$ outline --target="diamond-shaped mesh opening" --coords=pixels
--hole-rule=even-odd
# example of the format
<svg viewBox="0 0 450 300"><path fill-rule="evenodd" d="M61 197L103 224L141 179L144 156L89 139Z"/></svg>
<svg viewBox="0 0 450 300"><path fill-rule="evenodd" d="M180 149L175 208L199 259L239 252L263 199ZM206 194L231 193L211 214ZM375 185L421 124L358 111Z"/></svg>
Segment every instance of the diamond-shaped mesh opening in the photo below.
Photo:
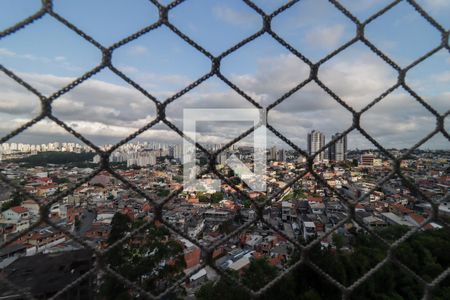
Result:
<svg viewBox="0 0 450 300"><path fill-rule="evenodd" d="M331 97L319 86L312 81L269 111L268 116L268 123L292 142L305 151L309 151L307 138L313 129L327 135L328 137L337 132L343 132L351 126L350 118L351 114L348 110L337 102ZM322 152L322 159L325 159L325 152ZM295 122L296 126L291 126Z"/></svg>
<svg viewBox="0 0 450 300"><path fill-rule="evenodd" d="M297 3L274 19L272 24L275 32L284 39L296 49L301 52L312 61L318 61L353 38L355 30L355 25L337 10L332 4L327 1L319 0L314 1L306 0Z"/></svg>
<svg viewBox="0 0 450 300"><path fill-rule="evenodd" d="M288 51L274 40L270 35L264 34L252 42L244 46L224 59L222 67L222 73L236 85L256 100L260 104L265 107L272 103L285 93L293 89L309 77L309 68L303 61Z"/></svg>
<svg viewBox="0 0 450 300"><path fill-rule="evenodd" d="M418 58L439 45L440 41L440 34L423 18L414 9L408 2L401 2L390 10L372 22L366 31L366 37L383 52L402 66L406 66ZM399 19L398 15L403 15Z"/></svg>
<svg viewBox="0 0 450 300"><path fill-rule="evenodd" d="M181 130L183 130L183 116L185 112L184 109L217 109L240 108L253 108L251 101L255 101L244 94L239 92L229 86L217 77L213 77L204 81L195 88L183 94L173 102L169 103L166 111L167 119L175 125ZM221 144L223 138L228 139L231 137L238 137L241 132L236 131L229 135L226 135L228 131L224 131L220 139L218 138L209 140L209 144ZM207 139L205 138L199 142L207 143ZM201 137L201 133L199 131L197 138ZM195 138L191 133L188 137ZM225 120L221 122L225 125ZM195 125L199 127L200 123ZM200 117L201 113L196 116ZM168 101L172 101L171 97ZM207 125L207 121L203 121ZM245 127L249 128L250 126Z"/></svg>
<svg viewBox="0 0 450 300"><path fill-rule="evenodd" d="M370 0L361 0L356 3L351 0L341 0L340 2L355 16L362 21L366 20L366 19L374 14L392 2L393 1L387 0L374 1Z"/></svg>
<svg viewBox="0 0 450 300"><path fill-rule="evenodd" d="M25 124L40 114L40 102L37 96L30 93L23 87L19 85L13 80L2 73L0 76L0 87L3 92L0 99L1 107L1 112L0 114L4 120L11 120L6 124L2 124L2 127L0 131L0 135L4 136L13 130ZM8 146L8 149L3 149L3 154L8 154L6 150L10 150ZM16 99L16 101L10 101L10 99Z"/></svg>
<svg viewBox="0 0 450 300"><path fill-rule="evenodd" d="M45 16L33 25L15 34L3 38L0 43L2 49L7 52L2 58L2 65L13 71L24 73L22 78L38 89L41 93L49 95L64 87L86 72L95 67L101 59L101 55L100 51L88 43L81 37L60 23L50 16ZM22 43L25 39L27 43Z"/></svg>
<svg viewBox="0 0 450 300"><path fill-rule="evenodd" d="M207 57L197 51L175 34L165 27L160 27L145 34L139 38L121 47L114 52L113 61L114 65L121 71L143 87L158 99L163 100L167 98L196 80L210 71L210 63ZM157 73L153 70L162 70Z"/></svg>
<svg viewBox="0 0 450 300"><path fill-rule="evenodd" d="M218 0L199 0L186 4L182 4L172 11L170 16L173 20L173 24L181 29L182 28L183 33L187 35L207 50L216 55L221 53L248 36L258 31L260 28L262 21L258 14L241 1L231 0L226 2ZM198 14L199 8L204 9L204 13ZM191 22L194 17L196 22Z"/></svg>
<svg viewBox="0 0 450 300"><path fill-rule="evenodd" d="M16 35L26 35L30 37L29 41L35 41L37 48L48 43L40 43L39 36L31 36L34 28L42 29L42 25L54 24L54 34L46 37L53 38L64 37L58 30L65 30L63 34L75 35L85 40L81 44L91 47L92 53L102 53L102 59L94 59L94 55L88 55L91 59L80 62L74 62L77 71L55 81L52 76L45 76L46 82L29 74L24 74L20 67L11 65L9 59L13 57L20 60L34 58L26 54L16 52L10 49L1 49L1 57L7 57L5 65L0 65L2 72L32 93L40 98L42 105L42 111L38 118L31 121L3 136L1 140L2 146L11 139L46 117L54 121L68 132L95 150L98 155L95 160L101 167L80 181L76 181L75 185L56 197L43 201L41 209L45 214L41 216L43 226L56 226L54 222L56 215L47 214L53 210L57 211L56 204L64 201L76 203L77 189L82 189L90 184L90 180L99 176L114 177L118 185L123 186L123 190L132 190L143 203L154 205L140 217L146 222L156 219L156 223L165 223L160 227L170 229L170 234L178 235L194 245L200 246L202 262L209 265L197 264L198 268L192 269L182 275L172 276L173 281L158 281L157 287L162 291L161 297L177 294L181 296L194 295L201 295L200 291L196 293L194 286L201 283L200 279L216 280L218 276L230 280L232 288L238 289L233 296L240 297L242 287L242 297L246 297L248 293L254 296L270 297L272 292L276 296L284 295L288 298L295 297L289 292L294 291L306 298L334 298L341 293L344 298L355 297L364 298L381 295L376 292L378 284L370 279L377 278L384 284L387 277L379 271L384 271L390 263L397 265L403 272L420 283L413 286L410 292L404 291L401 285L396 285L386 292L395 291L395 294L390 294L386 297L397 296L411 298L422 296L426 299L430 299L435 295L441 295L445 298L448 276L448 270L434 273L435 278L422 292L419 287L423 283L418 275L412 270L396 259L393 252L418 234L422 234L417 227L404 235L394 235L385 238L390 245L385 258L368 272L361 272L352 285L347 287L339 283L338 279L333 277L311 261L310 256L314 254L314 249L320 245L320 237L311 243L303 246L296 239L296 232L294 226L288 222L282 222L281 226L272 222L280 213L279 205L274 204L269 207L262 207L272 202L272 198L282 194L289 187L297 187L298 191L293 190L293 196L302 199L310 186L303 184L303 180L293 182L276 193L268 196L257 193L252 201L248 202L238 214L237 220L233 220L239 227L233 227L222 238L206 248L177 227L163 218L167 210L174 206L182 189L175 190L173 194L164 199L162 203L156 203L152 197L137 184L111 166L111 153L159 122L163 122L176 134L183 136L180 126L180 114L166 117L166 104L171 104L167 112L180 107L176 104L180 97L191 95L199 91L203 93L203 103L209 102L205 84L199 85L216 74L215 80L219 80L248 101L235 101L238 107L251 106L259 107L258 102L252 96L245 93L221 72L221 60L265 33L270 35L293 55L300 59L309 66L310 72L309 78L281 96L267 108L270 110L284 101L305 85L311 81L335 100L335 104L341 106L349 112L346 119L350 120L350 114L353 120L351 127L345 127L353 130L375 145L378 156L384 156L390 159L390 163L383 164L386 159L382 158L381 176L389 175L389 169L395 171L397 176L403 179L402 183L406 185L412 191L418 192L417 182L406 181L402 172L407 170L401 163L432 137L433 133L439 132L448 142L448 112L444 111L427 103L426 96L414 90L406 84L405 79L411 71L434 55L440 54L439 50L448 51L448 31L433 18L437 14L433 13L429 3L423 7L413 0L403 1L394 1L384 6L366 7L371 12L366 15L358 15L353 6L351 11L362 19L366 19L363 23L346 8L347 3L342 4L337 1L321 2L327 8L324 13L329 10L339 19L339 23L344 22L348 28L357 27L355 35L350 32L342 41L334 35L332 39L326 41L340 41L330 46L325 53L325 57L316 64L312 63L305 55L309 50L301 45L294 43L290 44L291 39L277 31L284 25L283 33L286 29L293 29L300 22L296 19L289 25L289 13L295 14L296 10L308 1L292 1L283 5L281 1L276 5L282 5L277 9L273 10L275 6L264 6L265 11L249 0L229 4L215 3L219 5L230 5L230 7L224 7L214 10L214 2L190 4L191 1L176 1L169 3L164 0L163 4L153 0L148 3L149 11L159 10L159 20L139 30L108 48L104 48L97 40L86 34L83 30L53 11L53 0L43 0L41 9L0 33L1 38L6 37L5 42L16 40ZM93 144L71 124L64 123L55 118L52 113L52 108L62 96L100 71L105 68L109 69L151 101L157 103L154 92L127 77L125 70L111 64L111 59L114 55L116 50L159 27L163 27L169 30L189 44L194 49L211 60L211 70L186 86L181 90L171 96L166 94L162 99L168 98L163 104L157 104L157 118L154 122L148 123L116 145L106 145L99 148ZM380 94L368 96L362 101L370 105L353 109L345 95L334 91L337 87L328 86L328 82L322 82L318 75L322 69L323 64L357 42L361 41L372 52L393 68L398 74L398 82ZM403 147L410 148L400 153L394 153L383 148L389 147L389 141L380 140L369 127L363 124L367 115L379 108L386 102L390 105L392 101L385 101L390 96L395 98L395 94L390 94L401 85L405 91L412 99L402 107L395 107L396 111L410 107L414 103L428 113L427 122L435 125L424 128L429 134L425 133ZM224 251L236 249L237 245L227 245L228 241L247 242L246 234L254 235L261 230L269 231L285 240L292 246L291 260L283 261L280 268L281 272L271 281L272 268L268 268L265 264L254 266L248 278L258 278L263 281L259 282L243 278L239 281L215 264L216 258L220 258ZM101 227L93 228L93 234L102 237L92 243L85 242L79 238L80 233L74 234L68 229L58 227L64 233L82 244L84 248L97 251L96 256L96 262L99 274L96 278L100 283L104 283L112 276L113 282L109 284L115 297L120 293L114 293L114 287L125 287L120 291L124 297L135 296L152 298L156 295L147 292L141 282L136 282L137 277L141 281L151 278L151 271L144 270L145 276L139 274L130 279L114 271L105 261L114 250L118 251L133 241L144 244L152 241L134 238L134 234L123 236L118 243L108 248L108 238L112 235ZM376 193L382 184L388 182L389 178L383 178L370 188L367 195L361 198L358 193L347 195L352 201L347 200L342 190L333 189L327 177L327 172L322 163L314 162L314 157L298 147L296 142L290 142L290 136L284 136L269 124L268 129L294 149L295 156L301 154L299 169L307 171L308 175L304 181L310 180L313 187L315 182L320 185L329 203L342 201L341 206L335 205L331 208L337 210L346 208L356 212L373 193L376 198ZM420 25L418 30L425 30L427 34L420 34L426 39L413 43L415 46L410 57L397 56L395 51L389 51L389 42L383 44L383 39L373 38L370 30L372 26L387 25L390 13L396 9L408 11ZM239 17L242 12L248 16L243 23L226 25L240 28L239 37L224 38L219 34L214 35L215 43L213 49L203 39L201 35L197 34L195 25L188 22L199 20L207 21L214 14L224 23L236 20L236 10ZM429 204L423 208L429 217L433 217L432 222L442 222L443 226L448 228L448 224L442 220L445 216L446 209L440 209L448 201L448 195L434 203L427 195L422 195L421 204ZM23 193L26 192L21 182L10 181L11 172L14 176L14 166L2 163L2 170L0 179L6 184ZM6 284L8 288L19 294L21 298L40 297L30 290L28 286L23 288L17 287L7 277L2 279L2 284ZM37 62L42 63L47 61L60 63L63 68L70 67L61 55L53 55L49 61L42 56L37 57ZM191 18L181 13L187 10L194 10L206 6L211 13ZM79 281L68 278L61 287L59 293L54 295L59 296L75 287ZM320 30L314 33L305 32L304 36L310 36L312 40L320 40L320 36L326 35L328 30ZM213 165L216 155L204 153L204 166ZM348 154L353 159L352 164L357 165L359 156L363 153L357 149ZM88 219L93 218L87 214L92 204L81 205L81 213ZM365 228L366 235L361 236L376 239L377 233L372 228ZM206 295L216 295L215 285L208 283ZM205 174L209 171L225 181L226 177L214 168L210 170L205 170ZM35 128L46 127L55 130L45 120L37 124ZM339 234L337 229L324 226L329 229L327 237ZM352 220L359 225L365 227L363 222L359 221L356 214L351 214ZM320 21L318 25L326 25L327 18L318 16L315 21ZM218 101L220 105L227 104L235 104L225 97ZM34 227L22 232L15 239L24 238ZM359 178L357 172L349 172L349 178ZM123 207L125 213L131 213L136 208ZM198 29L211 29L200 21ZM244 193L239 193L242 199L249 200L250 196ZM67 46L62 39L58 39L59 46ZM134 267L141 269L142 265L137 265L125 271L133 271ZM48 47L50 54L59 47ZM289 287L281 289L282 293L276 288L281 285ZM45 73L45 67L39 68L39 73ZM137 255L138 259L148 258L148 256ZM322 147L315 147L324 150L332 145L325 147L319 143ZM69 48L68 51L72 53L77 47ZM230 292L226 284L220 286ZM304 280L298 280L299 271ZM238 186L230 181L226 185ZM351 202L359 198L361 203ZM358 109L362 109L363 114L357 113ZM404 138L400 136L395 138L400 141ZM411 63L404 69L399 67ZM343 164L343 168L349 168L348 164ZM106 201L107 206L115 203ZM245 137L239 135L236 141ZM373 163L375 158L367 158ZM294 212L302 207L294 207ZM412 35L405 33L404 38ZM340 237L335 237L336 244ZM382 32L390 34L391 30ZM77 52L76 59L81 58ZM252 24L244 30L248 23ZM72 78L82 74L80 78ZM50 97L42 96L50 93ZM258 272L264 274L257 277ZM217 57L207 51L212 51ZM14 128L8 128L7 133ZM73 223L74 228L76 223L74 218ZM11 239L7 244L13 244ZM102 189L101 185L95 188ZM397 274L390 273L391 277ZM87 27L85 32L90 32ZM258 265L260 260L255 260ZM402 279L405 275L399 275ZM7 69L7 66L14 70ZM159 289L156 294L160 293Z"/></svg>
<svg viewBox="0 0 450 300"><path fill-rule="evenodd" d="M408 149L412 147L418 143L434 130L435 126L435 116L431 113L412 97L402 90L397 90L390 94L363 114L361 118L361 127L372 137L385 148L389 149L393 148ZM383 140L379 138L387 132L388 132L392 139ZM396 124L395 129L384 127L391 121ZM421 136L417 134L418 129L419 123L422 128L426 128ZM400 136L403 144L400 145L398 141ZM399 110L400 106L404 109Z"/></svg>
<svg viewBox="0 0 450 300"><path fill-rule="evenodd" d="M445 50L440 50L423 62L412 69L408 74L406 81L409 87L415 91L419 96L425 98L427 103L437 111L442 113L449 110L450 106L445 99L449 92L448 82L449 74L448 68L450 64L450 53Z"/></svg>
<svg viewBox="0 0 450 300"><path fill-rule="evenodd" d="M319 73L320 79L335 93L339 96L350 106L357 111L361 110L368 105L387 90L394 86L397 81L395 71L378 57L367 47L359 42L339 53L321 66Z"/></svg>
<svg viewBox="0 0 450 300"><path fill-rule="evenodd" d="M289 3L285 0L268 0L270 1L264 0L257 0L252 2L255 4L265 12L265 13L270 14L281 6Z"/></svg>
<svg viewBox="0 0 450 300"><path fill-rule="evenodd" d="M124 82L109 70L103 70L101 71L55 100L53 104L53 115L67 124L88 139L95 139L94 143L99 147L106 145L115 144L152 122L156 117L157 114L155 104L144 95L132 87L126 86Z"/></svg>
<svg viewBox="0 0 450 300"><path fill-rule="evenodd" d="M12 26L18 22L36 13L41 7L41 1L37 0L34 0L26 3L22 3L18 6L13 6L10 4L14 3L14 0L5 1L1 2L1 7L0 11L2 11L1 18L0 16L1 21L0 26L1 30L4 30Z"/></svg>
<svg viewBox="0 0 450 300"><path fill-rule="evenodd" d="M158 17L158 11L155 6L144 0L138 0L132 6L128 6L127 1L118 0L112 1L103 0L94 2L88 1L68 1L64 4L57 1L53 4L55 12L70 21L76 24L78 28L90 35L103 45L108 46L124 38L157 21ZM90 23L89 21L95 19L95 24Z"/></svg>
<svg viewBox="0 0 450 300"><path fill-rule="evenodd" d="M445 18L445 14L448 14L450 11L450 7L447 3L436 1L417 0L417 4L421 6L423 10L430 14L430 16L434 18L437 21L441 23L444 28L450 28L450 22Z"/></svg>

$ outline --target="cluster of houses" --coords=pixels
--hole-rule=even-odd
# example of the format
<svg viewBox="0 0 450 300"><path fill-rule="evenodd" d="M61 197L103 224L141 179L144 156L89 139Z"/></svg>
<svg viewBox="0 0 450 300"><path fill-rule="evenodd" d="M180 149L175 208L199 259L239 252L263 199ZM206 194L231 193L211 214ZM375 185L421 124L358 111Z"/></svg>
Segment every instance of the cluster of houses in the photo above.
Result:
<svg viewBox="0 0 450 300"><path fill-rule="evenodd" d="M305 165L296 161L272 161L268 164L266 176L267 192L254 192L238 179L234 188L223 182L221 186L220 199L212 201L215 191L206 189L202 192L188 191L180 193L165 204L162 216L163 222L172 225L183 232L184 237L174 234L173 238L183 244L186 267L184 271L189 278L185 285L186 290L194 291L204 282L219 277L212 267L197 268L205 261L205 255L197 245L207 248L216 245L213 255L216 267L241 273L247 269L253 260L262 258L280 270L286 269L295 250L291 240L306 243L312 239L318 238L322 247L334 247L332 235L324 235L342 221L347 220L334 233L347 236L350 230L365 228L373 229L396 225L432 230L443 227L435 220L422 227L431 210L431 206L423 196L436 201L448 193L450 182L448 157L433 158L415 157L402 165L405 175L420 189L419 193L408 188L398 176L386 179L380 188L377 183L391 172L387 161L373 165L354 166L347 164L320 163L315 165L315 171L321 177L321 181L305 171ZM11 180L19 182L34 199L22 195L18 205L9 205L17 195L3 185L0 200L3 208L0 217L0 240L5 241L25 231L27 232L0 249L0 268L5 268L19 258L32 256L42 253L55 253L83 248L64 233L41 221L41 206L49 205L46 218L58 227L79 237L94 248L106 249L114 215L118 213L126 214L132 219L151 220L155 215L154 202L148 200L115 177L105 172L98 174L83 184L72 193L53 203L51 199L92 173L93 169L58 166L25 168L13 163L3 163L3 174ZM117 173L131 184L143 190L150 199L159 201L182 187L180 176L182 172L180 165L169 161L149 167L117 169ZM442 217L450 217L450 203L448 199L440 202L439 212ZM354 208L355 212L353 220L348 220L349 212L348 201L358 201ZM226 238L235 228L254 221L239 233ZM257 211L255 204L263 202L267 203L262 212ZM255 221L261 212L262 220ZM244 198L240 192L247 193Z"/></svg>

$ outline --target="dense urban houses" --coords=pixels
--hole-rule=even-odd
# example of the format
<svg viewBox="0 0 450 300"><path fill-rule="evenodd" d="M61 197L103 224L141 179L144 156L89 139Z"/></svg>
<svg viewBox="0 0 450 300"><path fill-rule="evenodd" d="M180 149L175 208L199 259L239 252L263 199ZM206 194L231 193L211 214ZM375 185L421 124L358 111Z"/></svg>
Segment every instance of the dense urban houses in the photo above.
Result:
<svg viewBox="0 0 450 300"><path fill-rule="evenodd" d="M219 170L230 182L222 181L219 192L207 185L217 178L212 175L202 175L204 190L182 191L165 203L162 218L164 222L180 231L167 230L166 225L152 221L155 216L155 201L161 201L183 187L183 173L179 145L158 145L147 143L126 144L111 155L111 166L122 177L146 193L147 199L104 170L83 183L71 193L50 205L47 218L60 228L76 236L94 249L105 250L118 239L129 236L122 246L112 252L109 263L131 280L142 282L150 291L160 291L180 278L187 277L178 288L186 295L194 296L205 284L219 280L220 276L214 268L204 265L206 256L199 246L206 248L217 244L212 255L216 268L244 277L262 260L266 267L276 273L287 269L296 257L296 250L291 241L303 243L319 238L319 248L352 253L355 249L352 241L356 233L363 234L366 229L380 230L397 227L418 228L420 232L440 230L444 225L437 220L422 225L432 211L431 206L421 195L437 201L449 192L449 151L414 151L401 164L402 172L421 192L409 189L402 179L395 176L385 181L380 188L375 188L380 179L389 174L393 163L376 150L348 150L345 136L332 144L328 150L328 160L322 152L315 161L314 169L324 182L317 181L313 174L306 172L305 158L291 150L275 147L268 148L266 171L267 193L252 191L223 161L217 164ZM22 232L27 232L0 250L0 268L5 276L38 299L50 297L61 288L88 270L92 266L91 254L67 235L44 223L36 224L40 217L40 207L93 172L98 161L94 154L78 161L78 156L90 153L82 147L68 143L51 143L47 145L3 145L4 159L1 163L2 174L11 181L20 182L28 194L17 192L5 184L1 185L0 239L5 242ZM106 275L91 276L66 295L68 299L88 299L99 293L115 293L111 286L121 287L116 293L133 293ZM234 154L249 168L253 166L252 148L235 146L225 150L224 158ZM266 200L268 195L276 195L262 212L263 221L257 221L238 234L225 238L237 228L256 219L258 215L256 204ZM324 145L325 136L317 130L308 135L308 149L312 154ZM69 163L48 162L47 151L71 154ZM438 208L441 215L450 218L450 204L448 200L441 201ZM143 264L153 265L152 270L127 265L127 261L137 259ZM347 203L358 199L353 220L347 219L349 213ZM157 243L145 243L145 235L157 236ZM134 232L136 228L148 223L154 227ZM346 220L333 234L326 234L342 221ZM205 162L204 154L198 152L198 163ZM210 149L219 149L218 145L210 145ZM6 291L4 297L15 296ZM164 251L165 255L157 255L158 251ZM101 288L91 290L93 285ZM295 178L299 179L287 186Z"/></svg>

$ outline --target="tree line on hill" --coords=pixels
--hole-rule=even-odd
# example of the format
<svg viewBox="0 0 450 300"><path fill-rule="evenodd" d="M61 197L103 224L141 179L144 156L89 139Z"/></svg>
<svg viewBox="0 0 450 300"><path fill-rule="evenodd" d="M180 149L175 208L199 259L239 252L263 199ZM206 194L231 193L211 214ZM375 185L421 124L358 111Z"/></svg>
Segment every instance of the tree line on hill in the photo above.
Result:
<svg viewBox="0 0 450 300"><path fill-rule="evenodd" d="M349 286L361 277L379 262L383 260L386 256L388 249L380 240L366 233L355 233L350 240L352 251L328 248L323 248L319 245L311 249L308 255L309 259L346 287ZM394 256L426 281L430 282L450 266L450 233L448 229L418 232L394 250ZM415 277L392 263L388 263L356 288L351 295L351 299L374 299L395 300L406 299L410 300L421 299L423 294L423 288ZM342 296L340 290L306 264L298 267L265 292L261 299L288 299L319 300L338 299ZM216 282L210 282L201 287L195 295L199 300L240 300L249 299L247 292L228 279L223 277ZM269 265L265 259L258 259L252 261L248 269L239 276L234 272L229 273L248 287L254 290L258 290L275 278L278 273L276 267ZM382 237L391 242L406 233L407 228L394 226L378 232ZM450 299L450 278L446 277L433 294L433 299L440 300ZM298 260L299 256L296 252L291 259L291 264Z"/></svg>
<svg viewBox="0 0 450 300"><path fill-rule="evenodd" d="M162 291L180 277L185 266L182 245L175 240L170 239L170 232L165 228L150 224L136 236L132 237L120 246L112 249L106 257L107 264L133 282L140 284L143 288L156 292ZM375 236L363 232L351 231L350 235L343 240L337 233L332 237L338 248L315 246L308 253L308 258L332 277L345 286L349 286L361 277L386 257L389 248ZM394 257L429 283L450 266L450 229L443 229L417 232L393 250ZM351 293L350 299L395 299L422 299L423 288L416 278L393 263L389 262L368 278ZM260 299L295 299L320 300L337 299L341 297L341 291L308 265L303 264L293 270L272 286L266 290ZM230 275L251 289L258 290L264 287L279 274L280 270L271 264L265 258L253 259L248 268L240 274L227 270ZM218 281L205 283L196 293L196 298L202 300L247 300L249 296L246 291L225 277L221 277ZM139 296L116 279L106 275L101 281L99 299L131 299ZM131 220L128 216L118 213L113 217L111 233L106 243L110 245L122 238L129 232L143 224L143 220ZM378 235L391 243L406 233L408 229L399 225L377 230ZM450 299L450 278L445 278L433 293L433 299L440 300ZM288 260L291 265L298 261L300 253L295 251ZM176 299L184 296L171 293L167 299Z"/></svg>
<svg viewBox="0 0 450 300"><path fill-rule="evenodd" d="M92 152L79 153L69 152L64 152L51 151L47 152L40 152L34 155L29 156L18 159L13 160L14 162L19 163L23 163L27 165L34 166L44 166L50 164L62 165L63 164L91 164L91 162L96 153Z"/></svg>

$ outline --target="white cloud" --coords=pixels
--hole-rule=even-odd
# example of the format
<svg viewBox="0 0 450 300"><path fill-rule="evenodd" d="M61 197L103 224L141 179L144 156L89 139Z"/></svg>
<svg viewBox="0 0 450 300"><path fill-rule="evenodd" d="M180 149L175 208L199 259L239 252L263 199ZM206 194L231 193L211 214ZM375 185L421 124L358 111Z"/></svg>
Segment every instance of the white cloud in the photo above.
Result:
<svg viewBox="0 0 450 300"><path fill-rule="evenodd" d="M32 61L37 61L45 63L51 62L52 61L50 58L38 56L31 54L21 54L10 50L5 48L0 48L0 56L13 58L17 58Z"/></svg>
<svg viewBox="0 0 450 300"><path fill-rule="evenodd" d="M60 55L52 58L48 57L25 53L25 54L18 53L5 48L0 48L0 57L5 58L5 62L7 59L14 60L25 60L32 64L51 64L52 66L56 66L61 67L66 70L73 71L79 71L83 69L69 62L65 56Z"/></svg>
<svg viewBox="0 0 450 300"><path fill-rule="evenodd" d="M7 49L3 48L0 48L0 56L8 57L12 57L16 56L16 53Z"/></svg>
<svg viewBox="0 0 450 300"><path fill-rule="evenodd" d="M31 115L35 116L39 111L40 106L40 102L38 98L19 85L14 81L5 75L6 74L0 73L0 113L14 115Z"/></svg>
<svg viewBox="0 0 450 300"><path fill-rule="evenodd" d="M142 55L148 53L148 48L144 46L140 45L133 45L128 48L128 52L132 55Z"/></svg>
<svg viewBox="0 0 450 300"><path fill-rule="evenodd" d="M62 62L66 61L66 57L62 56L56 56L55 58L54 56L54 61L58 62Z"/></svg>
<svg viewBox="0 0 450 300"><path fill-rule="evenodd" d="M433 78L435 80L441 82L450 82L450 71L446 71L448 72L444 72L434 75Z"/></svg>
<svg viewBox="0 0 450 300"><path fill-rule="evenodd" d="M258 20L259 16L254 13L241 11L242 10L236 10L228 6L224 5L218 5L213 7L213 14L220 20L232 25L239 26L247 26Z"/></svg>
<svg viewBox="0 0 450 300"><path fill-rule="evenodd" d="M336 48L341 40L345 32L345 26L341 24L337 24L332 26L324 26L315 28L306 34L305 39L309 46L316 48L328 49L332 48Z"/></svg>
<svg viewBox="0 0 450 300"><path fill-rule="evenodd" d="M352 0L341 0L342 4L348 9L358 12L369 10L370 10L375 7L380 7L380 8L389 4L391 2L388 0L360 0L356 1Z"/></svg>
<svg viewBox="0 0 450 300"><path fill-rule="evenodd" d="M450 1L446 0L424 0L424 5L428 8L429 8L433 10L438 10L446 8L450 8Z"/></svg>
<svg viewBox="0 0 450 300"><path fill-rule="evenodd" d="M155 118L156 112L152 102L131 87L114 84L91 78L54 102L53 111L55 115L97 143L117 141L140 128ZM350 113L343 108L314 83L310 83L299 91L291 96L269 113L269 120L272 125L301 147L306 147L306 133L314 128L324 131L329 139L331 134L348 128L352 121ZM376 105L363 115L362 124L380 143L387 147L403 147L412 145L429 132L431 127L435 125L435 120L423 107L403 91L399 90ZM395 81L388 68L375 57L361 53L352 53L329 62L319 70L319 75L322 80L349 104L358 108L371 101ZM309 70L299 59L292 55L282 55L271 59L259 60L257 74L244 74L232 76L232 81L245 90L264 106L268 105L308 76ZM181 128L183 108L244 108L253 106L215 77L208 80L167 107L167 117ZM39 101L22 87L4 75L0 80L0 111L2 118L0 130L3 135L33 117L39 110ZM224 141L236 136L243 131L242 127L223 124L214 124L202 127L200 139L207 141ZM74 78L22 73L19 75L27 80L31 78L36 82L36 88L54 90L56 86L73 80ZM35 139L64 139L67 134L57 128L47 128L46 122L26 131ZM155 129L147 132L139 138L161 141L179 141L178 135L158 124ZM435 98L436 107L443 108L448 107L448 97L443 94ZM358 138L348 141L351 148L358 147L362 148L368 142ZM448 142L430 145L430 147L448 147ZM179 75L167 76L166 80L179 80Z"/></svg>
<svg viewBox="0 0 450 300"><path fill-rule="evenodd" d="M139 72L140 71L136 68L132 66L126 65L122 65L118 66L119 69L126 74L135 74Z"/></svg>
<svg viewBox="0 0 450 300"><path fill-rule="evenodd" d="M249 94L263 105L268 105L277 98L303 81L309 76L309 67L298 58L292 54L284 54L272 58L262 59L258 61L256 74L235 74L230 76L233 82L237 83L239 87Z"/></svg>

